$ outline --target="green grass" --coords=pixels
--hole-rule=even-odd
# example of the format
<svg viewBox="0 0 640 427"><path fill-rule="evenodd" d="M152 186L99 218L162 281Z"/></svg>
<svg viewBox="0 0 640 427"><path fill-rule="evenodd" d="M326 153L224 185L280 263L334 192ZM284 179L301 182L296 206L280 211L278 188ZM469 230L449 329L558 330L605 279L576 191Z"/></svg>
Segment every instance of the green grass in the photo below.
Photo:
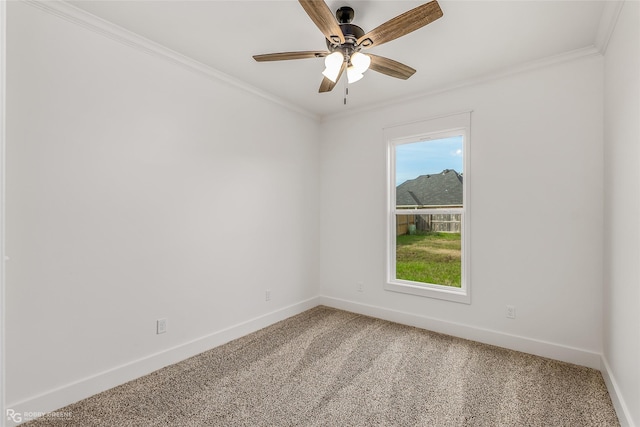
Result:
<svg viewBox="0 0 640 427"><path fill-rule="evenodd" d="M448 233L429 232L421 234L397 236L396 255L396 277L399 279L457 287L461 287L461 235L457 233Z"/></svg>

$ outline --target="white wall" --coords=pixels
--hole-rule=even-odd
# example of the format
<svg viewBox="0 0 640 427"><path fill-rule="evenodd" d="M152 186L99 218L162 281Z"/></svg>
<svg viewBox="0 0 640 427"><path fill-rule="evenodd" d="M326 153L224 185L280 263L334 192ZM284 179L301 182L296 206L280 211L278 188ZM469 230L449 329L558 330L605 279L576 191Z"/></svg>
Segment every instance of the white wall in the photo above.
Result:
<svg viewBox="0 0 640 427"><path fill-rule="evenodd" d="M504 346L597 367L602 344L602 142L603 62L601 56L591 56L490 81L323 123L321 175L321 292L327 303ZM470 171L464 171L471 187L471 305L467 305L385 291L383 287L385 258L385 145L381 135L384 126L418 120L472 108ZM507 303L516 307L517 319L505 318ZM365 292L356 292L356 282L364 281Z"/></svg>
<svg viewBox="0 0 640 427"><path fill-rule="evenodd" d="M254 95L120 43L21 2L8 2L7 197L7 274L6 353L8 407L37 411L51 410L101 386L110 386L158 366L146 360L179 347L317 296L319 157L317 122ZM155 335L156 318L168 318L168 334ZM73 391L74 384L95 380L90 387ZM272 301L265 302L266 289L272 290ZM133 362L135 369L117 374Z"/></svg>
<svg viewBox="0 0 640 427"><path fill-rule="evenodd" d="M605 251L604 274L604 335L603 352L608 374L617 393L612 393L619 415L623 410L630 424L640 425L640 189L640 33L640 4L635 1L626 1L623 5L616 27L608 46L605 57L604 181L605 185L604 208L604 237ZM615 396L621 398L617 403Z"/></svg>
<svg viewBox="0 0 640 427"><path fill-rule="evenodd" d="M322 125L243 91L120 44L23 3L9 2L7 132L7 313L7 406L30 410L49 410L139 374L203 346L232 336L224 332L292 307L301 307L320 293L328 304L380 315L483 341L592 366L602 350L625 410L638 422L639 295L638 160L638 2L627 2L605 58L588 57L326 122ZM382 127L472 108L471 193L471 269L472 305L466 305L384 291L385 229L385 154ZM155 336L155 319L169 318L169 334ZM505 319L505 304L517 306L517 319ZM602 303L603 257L605 284L604 317ZM273 301L264 302L264 290L271 289ZM365 284L364 292L355 291L359 281Z"/></svg>

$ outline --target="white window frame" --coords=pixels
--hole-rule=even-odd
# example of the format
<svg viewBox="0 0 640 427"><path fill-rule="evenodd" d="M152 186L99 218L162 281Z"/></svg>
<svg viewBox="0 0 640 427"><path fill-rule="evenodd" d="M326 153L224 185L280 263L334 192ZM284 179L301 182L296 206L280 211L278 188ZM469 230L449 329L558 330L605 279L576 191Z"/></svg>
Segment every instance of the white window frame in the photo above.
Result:
<svg viewBox="0 0 640 427"><path fill-rule="evenodd" d="M471 112L469 111L434 118L412 123L388 127L384 129L384 138L387 150L387 253L385 290L450 301L471 304L470 281L470 259L469 255L470 217L469 191L470 187L470 136ZM396 209L396 149L398 145L445 138L459 135L463 136L463 208L456 208ZM411 215L430 214L461 214L461 263L462 271L460 288L442 285L409 281L396 278L396 213Z"/></svg>

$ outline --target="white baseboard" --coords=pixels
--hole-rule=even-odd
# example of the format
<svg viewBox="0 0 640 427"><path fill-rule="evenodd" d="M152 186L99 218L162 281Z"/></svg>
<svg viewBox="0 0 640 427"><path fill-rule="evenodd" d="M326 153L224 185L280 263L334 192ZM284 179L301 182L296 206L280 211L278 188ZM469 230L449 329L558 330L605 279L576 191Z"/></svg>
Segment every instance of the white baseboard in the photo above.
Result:
<svg viewBox="0 0 640 427"><path fill-rule="evenodd" d="M505 333L464 324L452 322L434 318L341 299L321 296L320 301L323 305L412 326L475 341L523 352L570 363L588 367L599 370L601 354L581 349Z"/></svg>
<svg viewBox="0 0 640 427"><path fill-rule="evenodd" d="M16 421L21 417L21 422L27 421L36 415L51 412L88 397L145 375L169 365L176 363L223 344L246 335L317 306L320 304L319 297L309 299L274 311L213 333L189 342L179 345L131 362L49 391L22 401L9 404L5 407L16 415ZM7 426L14 426L20 424L6 419Z"/></svg>
<svg viewBox="0 0 640 427"><path fill-rule="evenodd" d="M628 408L624 400L605 356L603 355L601 359L601 371L610 396L621 426L622 427L635 427L635 426Z"/></svg>

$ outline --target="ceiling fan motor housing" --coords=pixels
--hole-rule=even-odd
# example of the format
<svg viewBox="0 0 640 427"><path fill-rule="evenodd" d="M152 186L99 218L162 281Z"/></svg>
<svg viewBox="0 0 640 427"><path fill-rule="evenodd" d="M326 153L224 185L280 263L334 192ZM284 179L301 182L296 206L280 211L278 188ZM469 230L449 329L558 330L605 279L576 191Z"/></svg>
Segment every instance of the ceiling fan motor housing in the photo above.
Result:
<svg viewBox="0 0 640 427"><path fill-rule="evenodd" d="M328 48L331 52L340 51L347 57L360 50L359 46L357 44L357 40L365 34L364 30L360 27L351 23L354 17L354 11L351 7L343 6L336 11L336 17L345 39L345 43L341 44L334 43L327 39L326 42Z"/></svg>

